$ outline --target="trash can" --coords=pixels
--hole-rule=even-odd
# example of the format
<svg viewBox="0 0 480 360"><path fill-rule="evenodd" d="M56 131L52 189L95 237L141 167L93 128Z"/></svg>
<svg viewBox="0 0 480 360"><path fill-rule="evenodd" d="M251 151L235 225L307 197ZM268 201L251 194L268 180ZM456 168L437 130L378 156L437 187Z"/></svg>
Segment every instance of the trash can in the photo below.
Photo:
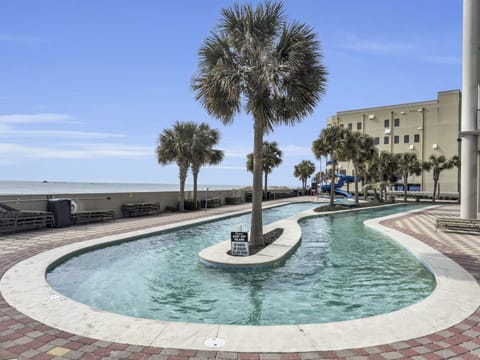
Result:
<svg viewBox="0 0 480 360"><path fill-rule="evenodd" d="M71 199L49 199L47 202L47 210L53 213L55 223L55 227L68 227L72 225L71 210Z"/></svg>

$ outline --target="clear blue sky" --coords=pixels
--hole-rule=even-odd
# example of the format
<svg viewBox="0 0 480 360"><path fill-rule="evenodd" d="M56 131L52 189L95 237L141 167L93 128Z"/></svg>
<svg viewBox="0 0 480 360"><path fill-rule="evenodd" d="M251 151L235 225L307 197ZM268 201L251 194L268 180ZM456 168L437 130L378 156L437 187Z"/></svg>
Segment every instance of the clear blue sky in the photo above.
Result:
<svg viewBox="0 0 480 360"><path fill-rule="evenodd" d="M204 122L221 131L222 139L218 147L226 152L221 166L202 168L198 180L202 184L248 185L252 175L245 170L246 153L252 152L253 119L241 113L229 127L209 116L195 100L190 84L197 67L197 53L201 44L218 21L221 8L232 6L233 1L81 0L1 0L0 5L0 180L32 180L110 182L178 183L177 165L159 166L154 152L159 134L178 120ZM316 0L288 0L284 2L288 19L309 24L318 34L329 73L327 92L313 114L294 127L280 126L265 138L269 141L277 141L284 154L283 164L269 175L269 185L301 186L301 182L293 177L293 166L304 159L318 164L311 152L311 144L325 125L327 117L343 110L435 99L438 91L461 88L462 0L367 0L320 1Z"/></svg>

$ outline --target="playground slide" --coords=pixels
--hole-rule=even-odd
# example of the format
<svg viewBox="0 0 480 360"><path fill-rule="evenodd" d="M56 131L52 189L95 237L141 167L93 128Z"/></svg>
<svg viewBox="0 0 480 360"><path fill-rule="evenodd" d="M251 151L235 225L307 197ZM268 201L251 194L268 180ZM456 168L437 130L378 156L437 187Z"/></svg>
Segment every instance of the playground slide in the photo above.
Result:
<svg viewBox="0 0 480 360"><path fill-rule="evenodd" d="M348 198L352 198L352 194L349 193L340 189L336 189L338 188L334 189L334 192L339 195L341 195Z"/></svg>
<svg viewBox="0 0 480 360"><path fill-rule="evenodd" d="M336 174L335 176L339 178L340 178L337 184L334 185L334 190L336 194L341 195L347 198L352 198L351 194L340 189L342 188L345 182L350 183L350 182L354 182L354 177L341 174ZM329 183L321 185L321 191L324 192L330 192L331 186Z"/></svg>
<svg viewBox="0 0 480 360"><path fill-rule="evenodd" d="M321 191L324 192L330 192L330 184L325 184L321 185Z"/></svg>

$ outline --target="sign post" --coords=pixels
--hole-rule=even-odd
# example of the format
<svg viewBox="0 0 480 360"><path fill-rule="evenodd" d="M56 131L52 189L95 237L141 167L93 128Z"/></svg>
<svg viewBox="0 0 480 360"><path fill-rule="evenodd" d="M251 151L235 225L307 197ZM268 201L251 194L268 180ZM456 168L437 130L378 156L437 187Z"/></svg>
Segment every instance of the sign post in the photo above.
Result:
<svg viewBox="0 0 480 360"><path fill-rule="evenodd" d="M248 233L246 232L231 232L231 254L234 256L249 256L249 252Z"/></svg>

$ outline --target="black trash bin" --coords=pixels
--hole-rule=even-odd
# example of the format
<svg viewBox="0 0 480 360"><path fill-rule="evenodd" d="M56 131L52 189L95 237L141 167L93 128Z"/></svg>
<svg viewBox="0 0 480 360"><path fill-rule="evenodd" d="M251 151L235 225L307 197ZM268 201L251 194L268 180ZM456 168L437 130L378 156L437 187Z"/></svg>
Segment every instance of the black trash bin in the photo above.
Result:
<svg viewBox="0 0 480 360"><path fill-rule="evenodd" d="M71 210L71 199L49 199L47 203L47 207L48 211L53 213L53 215L55 222L55 227L68 227L72 225Z"/></svg>

